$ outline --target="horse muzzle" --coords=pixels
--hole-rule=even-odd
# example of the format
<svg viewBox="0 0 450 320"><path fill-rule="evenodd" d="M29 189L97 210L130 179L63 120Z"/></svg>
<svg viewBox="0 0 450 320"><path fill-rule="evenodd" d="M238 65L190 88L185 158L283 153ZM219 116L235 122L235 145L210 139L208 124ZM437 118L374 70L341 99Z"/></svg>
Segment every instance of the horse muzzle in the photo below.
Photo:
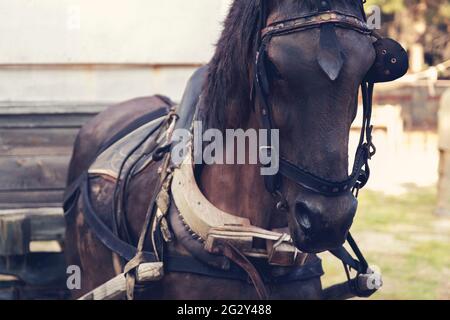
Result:
<svg viewBox="0 0 450 320"><path fill-rule="evenodd" d="M338 197L330 198L312 194L307 196L303 195L299 196L295 203L295 207L290 213L291 231L296 246L302 251L314 253L325 251L339 247L345 242L348 232L353 222L357 208L357 200L350 192Z"/></svg>

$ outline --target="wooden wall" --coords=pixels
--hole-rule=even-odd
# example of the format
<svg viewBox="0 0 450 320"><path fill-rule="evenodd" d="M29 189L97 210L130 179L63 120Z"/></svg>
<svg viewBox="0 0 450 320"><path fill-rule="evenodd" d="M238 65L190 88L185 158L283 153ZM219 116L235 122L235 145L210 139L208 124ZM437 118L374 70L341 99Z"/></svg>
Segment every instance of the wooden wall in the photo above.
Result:
<svg viewBox="0 0 450 320"><path fill-rule="evenodd" d="M59 206L61 202L61 198L66 179L67 168L72 151L72 147L76 134L83 123L106 106L99 104L65 105L48 103L39 105L35 103L29 104L24 103L11 105L7 103L0 103L0 208L46 207Z"/></svg>

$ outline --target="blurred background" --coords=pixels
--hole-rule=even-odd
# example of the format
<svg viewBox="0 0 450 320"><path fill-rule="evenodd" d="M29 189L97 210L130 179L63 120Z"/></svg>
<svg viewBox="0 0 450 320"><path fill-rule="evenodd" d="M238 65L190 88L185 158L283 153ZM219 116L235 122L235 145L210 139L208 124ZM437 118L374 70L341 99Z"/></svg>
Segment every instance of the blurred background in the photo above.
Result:
<svg viewBox="0 0 450 320"><path fill-rule="evenodd" d="M126 0L16 0L12 1L0 0L0 132L0 275L0 299L45 297L50 298L65 297L57 289L65 275L62 263L64 225L60 206L73 140L79 128L91 117L113 103L141 96L164 94L179 102L188 78L195 69L208 62L212 54L231 0ZM379 267L384 275L385 287L372 299L450 299L450 1L443 0L367 0L366 7L369 14L373 5L381 9L381 33L400 41L410 54L410 73L397 82L376 86L374 120L375 128L374 139L379 152L372 162L372 178L367 191L362 192L360 206L353 233L371 262ZM323 281L327 285L345 278L339 262L324 253L326 274ZM356 146L359 132L357 119L352 136L352 145Z"/></svg>

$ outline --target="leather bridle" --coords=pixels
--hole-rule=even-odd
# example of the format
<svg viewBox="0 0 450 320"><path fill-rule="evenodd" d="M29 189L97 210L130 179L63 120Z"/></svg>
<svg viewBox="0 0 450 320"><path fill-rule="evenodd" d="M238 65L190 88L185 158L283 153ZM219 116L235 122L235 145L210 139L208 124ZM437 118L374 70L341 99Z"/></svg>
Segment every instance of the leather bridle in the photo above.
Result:
<svg viewBox="0 0 450 320"><path fill-rule="evenodd" d="M365 186L369 178L370 172L368 161L375 153L375 148L372 142L372 128L371 124L373 84L365 81L361 84L363 99L363 122L359 144L356 153L352 172L347 179L337 182L328 180L313 174L282 157L279 160L279 174L274 176L265 176L266 189L273 194L278 193L281 187L281 176L285 177L306 189L315 193L330 197L338 196L348 192L358 190ZM267 46L271 39L278 36L295 33L329 24L342 28L350 29L368 35L373 32L367 27L366 22L355 16L331 10L329 6L323 6L318 13L306 15L275 22L261 29L259 44L259 48L256 55L255 80L254 89L260 103L260 114L263 127L269 132L275 128L272 116L273 112L269 100L270 89L265 64ZM269 134L267 146L262 147L261 151L266 150L268 159L272 159L273 146ZM267 14L261 13L261 21L265 21ZM321 1L322 5L328 1Z"/></svg>
<svg viewBox="0 0 450 320"><path fill-rule="evenodd" d="M271 176L265 176L265 183L267 191L274 195L278 200L277 208L285 211L288 205L281 192L281 177L283 176L305 189L327 197L334 197L351 192L357 197L360 189L364 187L368 181L370 174L370 169L368 163L372 156L377 152L372 140L372 132L373 128L371 124L373 91L374 83L365 78L361 84L363 105L363 122L359 141L351 174L343 181L331 181L313 174L286 159L279 157L279 174ZM259 24L260 35L257 41L258 49L256 53L256 62L253 89L254 94L260 105L259 111L263 128L269 131L276 128L272 117L273 111L269 101L270 87L265 61L267 57L267 46L272 38L288 34L301 32L309 29L330 26L348 29L367 35L374 35L367 25L362 0L361 7L363 20L355 16L332 10L329 0L318 1L319 8L317 13L291 18L273 23L266 26L267 16L265 1L261 0ZM356 296L371 296L376 290L362 290L358 284L358 277L370 273L369 265L357 245L351 234L348 232L347 241L357 257L356 260L343 246L330 252L342 261L347 275L349 287ZM267 152L267 158L272 159L273 146L269 134L267 138L267 145L260 149ZM350 267L358 273L357 278L351 279L349 271Z"/></svg>

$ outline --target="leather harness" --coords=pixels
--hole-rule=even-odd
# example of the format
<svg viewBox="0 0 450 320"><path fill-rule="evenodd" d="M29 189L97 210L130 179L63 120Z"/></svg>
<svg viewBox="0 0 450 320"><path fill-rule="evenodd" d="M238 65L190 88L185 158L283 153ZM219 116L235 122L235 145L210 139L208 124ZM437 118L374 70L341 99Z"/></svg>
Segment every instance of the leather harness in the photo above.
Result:
<svg viewBox="0 0 450 320"><path fill-rule="evenodd" d="M168 157L164 156L169 150L167 132L169 126L189 129L196 113L199 97L207 69L206 67L198 70L188 84L183 100L177 110L178 118L174 113L168 114L167 107L163 107L152 113L139 118L103 145L90 168L67 188L64 200L64 210L66 215L73 215L80 196L84 216L89 226L103 244L127 262L125 268L129 282L128 298L132 299L135 286L133 273L136 267L145 262L164 262L164 272L188 273L224 279L253 282L261 298L267 298L268 293L264 290L266 284L280 284L295 281L303 281L320 277L324 274L320 258L311 256L306 263L306 257L293 247L290 238L284 233L268 231L252 227L248 221L244 222L246 229L237 230L235 226L230 230L217 225L208 232L209 236L208 246L189 228L181 212L187 217L192 217L183 205L180 213L176 201L166 209L161 220L161 195L167 192L177 199L186 191L182 189L172 194L164 184L172 181L172 176L162 176L155 188L145 219L138 246L135 247L118 235L118 227L111 229L100 217L93 204L91 184L91 178L99 177L114 181L117 189L121 188L123 182L143 170L145 166L153 162L165 162L168 169ZM269 258L269 254L255 251L242 254L240 244L252 244L252 237L263 238L272 241L271 255L274 262L272 267L264 261ZM171 242L170 235L162 231L161 225L167 223L166 218L170 222L170 231L191 255L186 255L164 249L166 241ZM298 262L284 265L275 261L287 261L282 251L280 260L277 248L283 249L285 244L289 244L289 252L294 249L295 256L299 258ZM225 234L228 240L229 232L234 233L243 241L233 241L229 244L214 242ZM143 244L148 235L152 240L152 250L145 250ZM182 170L175 170L174 176L179 177L178 173L186 173L187 166ZM240 218L230 215L229 222L236 222ZM284 270L275 276L273 271L279 267ZM195 180L191 180L191 185L185 187L192 188ZM156 146L152 141L160 141ZM120 194L113 197L123 198ZM213 218L215 212L210 212Z"/></svg>

